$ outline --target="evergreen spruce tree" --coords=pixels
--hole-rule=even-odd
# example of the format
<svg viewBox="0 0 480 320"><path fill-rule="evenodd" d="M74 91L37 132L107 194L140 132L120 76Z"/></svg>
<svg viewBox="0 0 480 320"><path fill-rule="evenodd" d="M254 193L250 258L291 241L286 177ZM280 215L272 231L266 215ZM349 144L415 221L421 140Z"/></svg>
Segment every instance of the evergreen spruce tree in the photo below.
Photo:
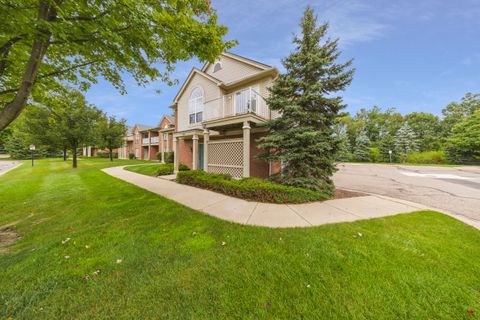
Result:
<svg viewBox="0 0 480 320"><path fill-rule="evenodd" d="M417 138L414 132L406 121L402 126L397 132L395 136L395 140L394 144L395 146L395 150L399 156L402 162L406 161L408 153L413 152L418 150L418 148L416 140Z"/></svg>
<svg viewBox="0 0 480 320"><path fill-rule="evenodd" d="M362 130L356 138L355 141L354 155L356 161L366 161L364 162L370 161L370 147L371 143L367 135L365 130Z"/></svg>
<svg viewBox="0 0 480 320"><path fill-rule="evenodd" d="M338 40L325 39L328 27L327 23L317 26L317 19L312 8L307 7L300 24L302 35L294 37L293 41L296 46L295 51L282 61L286 72L280 76L270 90L270 96L266 99L269 109L280 112L281 116L267 123L269 134L259 140L261 146L265 151L260 158L271 161L277 161L282 160L284 165L279 179L282 184L311 189L333 194L334 188L331 177L335 171L335 160L339 147L338 139L333 134L335 121L339 111L345 107L340 96L333 96L337 92L343 90L350 84L354 70L349 68L352 62L336 63L340 53L338 49Z"/></svg>
<svg viewBox="0 0 480 320"><path fill-rule="evenodd" d="M338 146L339 150L338 149L336 160L339 161L347 161L351 160L352 157L350 140L349 139L346 128L345 126L341 126L336 130L336 134L338 142Z"/></svg>
<svg viewBox="0 0 480 320"><path fill-rule="evenodd" d="M389 162L390 162L390 156L391 156L392 163L393 162L397 161L397 155L395 151L395 142L394 137L390 134L386 134L380 139L379 144L380 157L380 161ZM389 151L392 151L392 154L390 155Z"/></svg>

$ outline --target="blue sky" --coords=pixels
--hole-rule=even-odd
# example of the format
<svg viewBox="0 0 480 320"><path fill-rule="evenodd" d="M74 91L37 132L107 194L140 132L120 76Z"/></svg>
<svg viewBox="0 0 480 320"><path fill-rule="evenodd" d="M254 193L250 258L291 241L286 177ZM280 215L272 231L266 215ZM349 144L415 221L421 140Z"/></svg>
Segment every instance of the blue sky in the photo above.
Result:
<svg viewBox="0 0 480 320"><path fill-rule="evenodd" d="M356 71L352 85L342 94L348 106L346 110L355 113L359 108L377 105L383 108L394 107L403 114L415 111L424 111L438 114L447 103L458 100L467 92L480 92L480 0L447 1L443 0L405 0L401 1L377 0L327 0L323 1L283 0L212 0L212 6L217 9L220 23L229 27L228 39L236 39L240 44L230 51L277 67L282 70L280 61L292 51L291 36L299 31L298 24L306 5L310 4L316 10L320 21L328 21L330 25L330 36L339 38L344 60L353 58ZM127 94L123 96L110 85L102 81L92 87L87 93L88 100L107 112L127 119L128 124L140 123L156 125L164 113L170 114L169 106L180 86L192 67L203 65L197 61L178 63L174 76L181 83L171 88L160 82L153 82L145 88L137 86L131 78L125 77ZM162 93L156 94L158 88Z"/></svg>

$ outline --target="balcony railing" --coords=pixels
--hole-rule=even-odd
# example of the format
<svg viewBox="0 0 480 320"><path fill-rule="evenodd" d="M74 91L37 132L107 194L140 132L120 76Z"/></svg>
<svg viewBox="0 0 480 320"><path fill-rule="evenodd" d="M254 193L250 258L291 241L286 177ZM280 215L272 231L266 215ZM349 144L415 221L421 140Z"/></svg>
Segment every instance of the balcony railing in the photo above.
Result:
<svg viewBox="0 0 480 320"><path fill-rule="evenodd" d="M203 121L224 118L226 117L244 114L252 112L266 119L270 119L270 111L267 106L263 97L259 95L257 91L252 88L250 88L233 93L227 94L217 99L209 101L204 104L204 110Z"/></svg>
<svg viewBox="0 0 480 320"><path fill-rule="evenodd" d="M151 137L151 144L158 144L159 142L159 137L157 136L153 137Z"/></svg>
<svg viewBox="0 0 480 320"><path fill-rule="evenodd" d="M144 145L148 145L149 143L149 139L147 138L143 138L142 141L143 146Z"/></svg>

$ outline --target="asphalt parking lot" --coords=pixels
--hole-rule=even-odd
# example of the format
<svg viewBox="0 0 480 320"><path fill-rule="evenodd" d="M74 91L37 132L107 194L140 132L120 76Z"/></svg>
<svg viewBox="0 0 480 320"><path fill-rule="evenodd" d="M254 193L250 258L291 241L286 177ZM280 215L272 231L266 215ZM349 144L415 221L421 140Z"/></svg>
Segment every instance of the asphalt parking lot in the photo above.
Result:
<svg viewBox="0 0 480 320"><path fill-rule="evenodd" d="M339 170L334 176L334 180L337 187L351 190L377 194L414 202L449 213L480 227L480 167L476 166L449 167L390 165L372 164L342 163L337 166Z"/></svg>

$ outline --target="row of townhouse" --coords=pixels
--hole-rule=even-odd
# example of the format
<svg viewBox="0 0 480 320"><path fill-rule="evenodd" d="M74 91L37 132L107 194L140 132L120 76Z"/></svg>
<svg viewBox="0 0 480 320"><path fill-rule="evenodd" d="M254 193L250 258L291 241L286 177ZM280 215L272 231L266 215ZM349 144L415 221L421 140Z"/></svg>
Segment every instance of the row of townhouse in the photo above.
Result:
<svg viewBox="0 0 480 320"><path fill-rule="evenodd" d="M235 177L266 177L280 170L280 163L269 163L256 158L261 151L257 146L257 140L267 134L265 122L280 115L268 109L265 99L269 93L268 88L278 76L278 70L268 65L234 54L225 52L213 63L206 63L201 69L193 68L184 82L170 107L174 113L174 118L164 116L157 128L143 125L134 125L124 139L124 145L118 150L119 158L129 158L129 154L133 154L136 159L155 160L157 152L162 152L162 161L164 152L174 151L174 167L176 172L180 163L192 168L215 173L228 173Z"/></svg>
<svg viewBox="0 0 480 320"><path fill-rule="evenodd" d="M173 151L173 134L175 129L173 117L168 116L164 116L157 127L137 124L130 128L124 138L124 142L122 147L118 149L118 157L121 159L128 159L132 154L135 159L150 160L157 160L157 154L161 153L160 157L162 162L165 162L165 153Z"/></svg>
<svg viewBox="0 0 480 320"><path fill-rule="evenodd" d="M157 160L157 154L161 152L161 161L164 162L166 153L173 152L173 147L174 119L170 116L164 116L157 127L140 124L136 124L132 127L128 127L127 132L123 139L123 146L112 151L118 153L118 159L129 159L132 155L134 159L149 160ZM87 157L96 157L100 151L104 152L107 150L102 150L94 146L85 146L83 149L83 155Z"/></svg>

